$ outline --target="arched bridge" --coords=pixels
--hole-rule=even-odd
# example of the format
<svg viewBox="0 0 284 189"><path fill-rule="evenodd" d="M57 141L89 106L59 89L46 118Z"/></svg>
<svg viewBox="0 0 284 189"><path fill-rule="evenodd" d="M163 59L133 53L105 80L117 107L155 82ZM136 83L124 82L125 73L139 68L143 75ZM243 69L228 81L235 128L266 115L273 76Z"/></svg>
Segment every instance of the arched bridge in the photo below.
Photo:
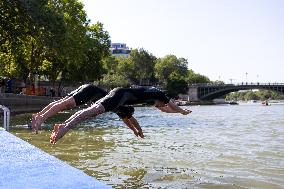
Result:
<svg viewBox="0 0 284 189"><path fill-rule="evenodd" d="M221 84L216 85L212 84L197 84L189 86L189 100L212 100L214 99L222 96L229 93L241 90L260 89L269 90L284 94L284 83L249 83L251 84L245 83L241 83L243 84L227 84L219 85Z"/></svg>

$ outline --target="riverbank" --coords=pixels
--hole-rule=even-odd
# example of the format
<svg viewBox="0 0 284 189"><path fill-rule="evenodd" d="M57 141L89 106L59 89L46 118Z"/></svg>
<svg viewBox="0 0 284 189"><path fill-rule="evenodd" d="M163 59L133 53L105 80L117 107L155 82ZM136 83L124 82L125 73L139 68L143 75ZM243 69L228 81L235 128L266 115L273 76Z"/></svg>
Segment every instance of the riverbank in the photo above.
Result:
<svg viewBox="0 0 284 189"><path fill-rule="evenodd" d="M6 107L10 109L12 115L24 113L36 112L40 110L51 102L57 100L61 98L57 97L38 96L26 95L18 94L6 93L0 93L0 105L6 106Z"/></svg>
<svg viewBox="0 0 284 189"><path fill-rule="evenodd" d="M0 169L1 178L0 181L0 189L15 188L29 189L32 188L59 188L63 189L80 188L104 188L109 189L111 187L86 174L82 171L73 167L62 161L48 154L13 135L3 130L0 130Z"/></svg>
<svg viewBox="0 0 284 189"><path fill-rule="evenodd" d="M180 106L187 106L202 105L218 105L223 104L234 105L238 105L238 103L233 101L232 102L226 101L181 101L177 100L176 103Z"/></svg>
<svg viewBox="0 0 284 189"><path fill-rule="evenodd" d="M10 109L12 115L35 112L40 111L40 110L51 102L60 99L61 97L38 96L32 95L14 94L10 93L0 93L0 105L3 105ZM232 104L231 102L227 102L223 101L224 102L204 101L183 101L177 100L176 103L181 106L187 106L202 105L206 105L227 104ZM136 105L139 106L144 106L142 105Z"/></svg>

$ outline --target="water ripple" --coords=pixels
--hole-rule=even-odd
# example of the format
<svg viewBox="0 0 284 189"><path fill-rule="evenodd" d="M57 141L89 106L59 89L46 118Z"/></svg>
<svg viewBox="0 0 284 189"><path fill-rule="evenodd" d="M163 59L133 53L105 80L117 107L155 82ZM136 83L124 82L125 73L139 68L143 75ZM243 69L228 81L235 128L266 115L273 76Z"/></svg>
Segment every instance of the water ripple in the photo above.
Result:
<svg viewBox="0 0 284 189"><path fill-rule="evenodd" d="M284 188L284 106L278 105L266 107L258 105L238 106L192 106L193 113L187 116L162 113L154 108L138 107L134 114L144 131L145 139L137 138L121 121L114 113L108 113L100 116L96 119L92 119L79 125L79 127L69 133L55 147L48 143L49 130L44 130L37 136L32 136L24 129L15 128L14 133L54 155L83 170L88 174L111 185L115 188L230 188L234 189L253 188L267 189L271 188Z"/></svg>

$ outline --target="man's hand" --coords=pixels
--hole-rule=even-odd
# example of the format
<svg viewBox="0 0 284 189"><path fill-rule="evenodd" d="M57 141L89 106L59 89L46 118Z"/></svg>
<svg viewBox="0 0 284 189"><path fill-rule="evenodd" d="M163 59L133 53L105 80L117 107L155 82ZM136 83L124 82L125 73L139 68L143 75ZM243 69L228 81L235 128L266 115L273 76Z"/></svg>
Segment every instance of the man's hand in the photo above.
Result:
<svg viewBox="0 0 284 189"><path fill-rule="evenodd" d="M144 138L144 135L142 130L138 131L138 136L141 136L139 137Z"/></svg>
<svg viewBox="0 0 284 189"><path fill-rule="evenodd" d="M137 137L140 136L138 137L144 138L144 135L142 130L139 124L135 118L133 117L129 118L123 118L124 123L132 130Z"/></svg>
<svg viewBox="0 0 284 189"><path fill-rule="evenodd" d="M182 110L181 114L186 115L187 115L193 111L187 109L183 109L183 112Z"/></svg>

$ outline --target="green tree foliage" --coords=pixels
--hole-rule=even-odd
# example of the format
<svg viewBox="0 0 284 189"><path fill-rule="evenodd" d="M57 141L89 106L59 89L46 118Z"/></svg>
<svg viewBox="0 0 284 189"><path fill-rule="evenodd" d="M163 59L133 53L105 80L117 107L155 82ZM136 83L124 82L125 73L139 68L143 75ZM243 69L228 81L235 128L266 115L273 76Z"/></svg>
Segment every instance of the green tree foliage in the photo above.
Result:
<svg viewBox="0 0 284 189"><path fill-rule="evenodd" d="M171 96L175 96L180 93L186 93L188 88L188 84L201 83L209 83L210 81L207 77L200 74L195 73L193 70L188 70L188 62L186 59L182 58L177 58L176 56L172 55L168 55L164 57L157 59L155 66L155 75L159 81L159 83L165 86L165 88Z"/></svg>
<svg viewBox="0 0 284 189"><path fill-rule="evenodd" d="M210 79L207 77L203 75L196 73L192 70L189 70L188 73L187 80L189 84L205 83L210 83Z"/></svg>
<svg viewBox="0 0 284 189"><path fill-rule="evenodd" d="M112 56L107 56L105 57L104 57L102 61L103 63L103 68L104 74L108 73L115 74L113 73L117 72L118 61L116 57Z"/></svg>
<svg viewBox="0 0 284 189"><path fill-rule="evenodd" d="M224 85L226 83L223 81L217 80L215 81L211 81L212 84L217 85ZM208 79L209 79L209 78L208 77Z"/></svg>
<svg viewBox="0 0 284 189"><path fill-rule="evenodd" d="M186 59L182 58L178 59L175 55L168 55L163 58L159 58L156 63L155 66L155 74L157 78L158 78L160 82L165 83L168 81L172 74L173 75L177 75L182 77L186 77L187 75L188 67L188 63Z"/></svg>
<svg viewBox="0 0 284 189"><path fill-rule="evenodd" d="M193 83L202 83L211 82L208 78L202 75L194 73L192 70L188 70L188 61L183 58L178 58L174 55L168 55L162 58L157 58L144 49L136 49L132 50L129 57L116 57L110 56L110 36L101 23L90 24L82 3L78 0L0 0L0 76L17 77L25 80L35 73L43 76L53 83L55 80L68 81L100 81L101 84L110 88L118 86L128 86L133 84L140 85L154 85L159 84L173 96L179 93L185 93L187 89L187 85Z"/></svg>
<svg viewBox="0 0 284 189"><path fill-rule="evenodd" d="M0 74L8 76L16 76L26 78L29 73L37 73L41 75L46 75L51 81L55 81L59 75L68 80L93 80L101 77L102 73L102 58L108 55L110 43L108 33L104 31L101 23L90 25L85 12L83 9L83 4L77 0L22 0L14 1L4 0L0 2L0 19L1 23L0 30L0 63L1 67Z"/></svg>
<svg viewBox="0 0 284 189"><path fill-rule="evenodd" d="M71 80L82 81L91 81L98 80L101 78L105 71L103 66L104 66L103 60L108 57L109 57L109 52L110 42L108 33L103 30L103 26L100 22L95 24L87 27L86 43L85 48L85 55L81 63L76 62L75 65L73 63L69 68L68 72L70 75Z"/></svg>
<svg viewBox="0 0 284 189"><path fill-rule="evenodd" d="M118 75L122 75L125 78L129 78L127 79L131 80L135 79L134 72L135 72L134 68L134 64L133 63L129 57L117 57L116 60L118 62L117 67L117 73Z"/></svg>
<svg viewBox="0 0 284 189"><path fill-rule="evenodd" d="M30 23L29 18L26 14L21 5L21 1L17 1L1 0L0 3L0 24L1 22L0 29L0 43L1 47L8 42L10 43L18 41L20 37L25 36L27 33L26 29ZM5 49L0 49L3 50Z"/></svg>
<svg viewBox="0 0 284 189"><path fill-rule="evenodd" d="M231 93L227 95L226 96L226 100L231 101L241 101L258 100L262 100L260 101L269 100L274 100L283 99L283 95L280 95L279 93L272 91L267 90L251 91L252 90L248 91L238 92Z"/></svg>
<svg viewBox="0 0 284 189"><path fill-rule="evenodd" d="M127 78L123 77L125 76L115 74L107 73L109 74L105 74L103 78L99 81L99 84L105 88L107 88L109 90L116 87L129 87L130 85L130 84L127 79Z"/></svg>
<svg viewBox="0 0 284 189"><path fill-rule="evenodd" d="M178 58L174 55L168 55L163 58L161 58L156 61L155 68L155 74L157 78L159 81L159 83L164 85L166 90L168 91L169 95L173 97L180 93L186 93L187 89L188 63L186 59L182 58Z"/></svg>
<svg viewBox="0 0 284 189"><path fill-rule="evenodd" d="M248 91L244 94L243 98L245 98L243 99L247 101L252 99L255 100L259 100L259 97L252 91Z"/></svg>
<svg viewBox="0 0 284 189"><path fill-rule="evenodd" d="M103 77L99 80L99 84L103 86L108 89L110 89L116 87L126 87L131 85L132 84L130 81L131 73L133 73L133 65L128 57L120 57L108 56L103 59L103 68L104 73Z"/></svg>
<svg viewBox="0 0 284 189"><path fill-rule="evenodd" d="M184 78L184 77L181 76L176 74L171 74L167 81L167 85L166 88L168 93L171 97L175 97L179 94L186 94L188 89L188 84Z"/></svg>
<svg viewBox="0 0 284 189"><path fill-rule="evenodd" d="M23 79L27 77L28 73L40 72L40 67L45 57L44 55L53 50L54 45L61 41L59 39L55 34L57 33L61 34L63 29L65 28L59 27L64 25L62 17L47 6L48 0L42 0L36 1L28 0L10 1L4 0L3 12L5 12L5 16L1 18L9 20L9 23L3 22L1 29L1 36L4 35L5 43L1 43L1 54L7 54L7 50L3 50L8 48L11 53L7 55L14 61L10 62L3 61L5 65L13 64L17 71L17 73L13 73L10 66L5 66L5 72L12 76L22 75ZM5 9L6 5L11 9ZM5 35L6 32L10 35Z"/></svg>
<svg viewBox="0 0 284 189"><path fill-rule="evenodd" d="M146 51L147 50L141 49L135 49L131 52L129 57L116 57L115 60L117 62L117 66L115 67L113 61L108 61L108 64L104 66L107 67L111 72L111 70L116 72L116 74L123 76L123 77L128 79L132 84L141 85L148 85L153 84L154 76L154 68L156 57Z"/></svg>
<svg viewBox="0 0 284 189"><path fill-rule="evenodd" d="M135 49L131 51L130 56L130 61L133 65L133 73L132 77L136 79L137 80L139 85L149 85L151 82L151 80L154 76L154 68L156 59L157 58L145 50L143 49Z"/></svg>

